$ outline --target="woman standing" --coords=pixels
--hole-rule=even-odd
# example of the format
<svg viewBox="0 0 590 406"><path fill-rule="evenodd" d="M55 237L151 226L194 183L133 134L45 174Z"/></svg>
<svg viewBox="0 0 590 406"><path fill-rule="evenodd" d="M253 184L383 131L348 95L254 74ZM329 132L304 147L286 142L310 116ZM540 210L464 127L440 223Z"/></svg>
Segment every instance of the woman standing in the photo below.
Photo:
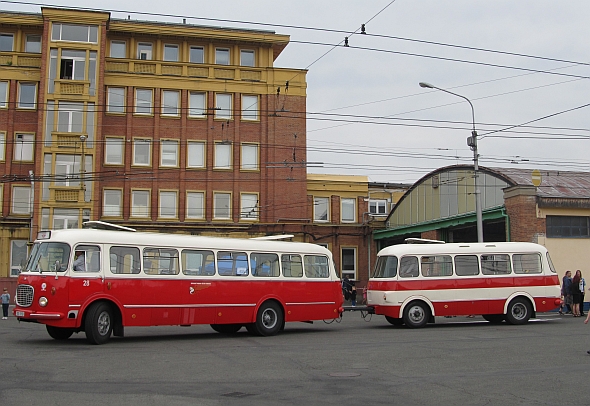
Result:
<svg viewBox="0 0 590 406"><path fill-rule="evenodd" d="M572 311L575 318L580 316L580 311L581 293L579 288L581 277L581 271L577 270L573 278L572 283L572 289L573 309Z"/></svg>
<svg viewBox="0 0 590 406"><path fill-rule="evenodd" d="M580 279L579 288L581 293L580 310L580 315L583 316L584 316L584 307L585 289L586 285L585 280L582 276L581 271L577 270L580 272Z"/></svg>

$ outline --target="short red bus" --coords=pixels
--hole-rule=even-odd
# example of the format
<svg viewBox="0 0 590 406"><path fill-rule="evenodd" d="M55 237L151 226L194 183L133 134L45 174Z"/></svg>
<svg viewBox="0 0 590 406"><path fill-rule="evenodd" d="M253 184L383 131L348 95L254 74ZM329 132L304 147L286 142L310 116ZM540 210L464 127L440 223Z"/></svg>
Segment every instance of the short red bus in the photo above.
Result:
<svg viewBox="0 0 590 406"><path fill-rule="evenodd" d="M391 324L417 328L435 321L435 316L481 315L491 323L507 322L511 324L524 324L538 312L547 312L561 305L559 279L545 247L537 244L516 242L488 243L403 244L386 247L379 252L376 266L368 284L367 303L375 314L384 315Z"/></svg>
<svg viewBox="0 0 590 406"><path fill-rule="evenodd" d="M76 332L84 331L89 342L99 344L107 342L111 335L124 336L124 327L140 326L210 324L215 331L222 333L234 333L244 327L251 333L266 336L277 334L289 322L335 319L341 317L343 301L339 276L336 274L330 250L315 244L254 239L238 239L90 229L40 231L18 281L14 313L18 320L45 324L49 335L55 339L66 339Z"/></svg>

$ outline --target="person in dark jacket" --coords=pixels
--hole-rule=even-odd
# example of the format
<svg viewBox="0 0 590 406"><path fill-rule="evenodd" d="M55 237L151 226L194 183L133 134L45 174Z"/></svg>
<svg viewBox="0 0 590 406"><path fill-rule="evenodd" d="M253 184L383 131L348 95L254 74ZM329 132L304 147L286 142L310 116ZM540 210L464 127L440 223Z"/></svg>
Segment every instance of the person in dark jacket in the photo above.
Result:
<svg viewBox="0 0 590 406"><path fill-rule="evenodd" d="M571 271L568 270L564 276L562 282L562 289L561 293L564 298L564 303L567 309L567 313L572 313L573 298L572 295L573 294L572 289L572 282Z"/></svg>

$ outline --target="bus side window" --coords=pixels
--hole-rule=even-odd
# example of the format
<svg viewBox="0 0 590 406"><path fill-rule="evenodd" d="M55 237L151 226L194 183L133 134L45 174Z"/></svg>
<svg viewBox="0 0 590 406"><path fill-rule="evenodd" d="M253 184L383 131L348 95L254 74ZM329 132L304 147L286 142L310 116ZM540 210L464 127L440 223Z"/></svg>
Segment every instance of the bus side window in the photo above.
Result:
<svg viewBox="0 0 590 406"><path fill-rule="evenodd" d="M79 245L75 248L74 252L83 252L84 264L83 269L79 269L79 271L90 272L100 272L100 247L91 245ZM76 269L73 270L76 271Z"/></svg>
<svg viewBox="0 0 590 406"><path fill-rule="evenodd" d="M219 251L217 254L217 263L219 275L224 276L247 276L249 273L247 254L244 252L239 252Z"/></svg>
<svg viewBox="0 0 590 406"><path fill-rule="evenodd" d="M255 276L274 277L278 277L280 273L279 270L279 262L277 254L265 253L252 253L250 256L250 266L252 270L252 275Z"/></svg>
<svg viewBox="0 0 590 406"><path fill-rule="evenodd" d="M476 255L457 255L454 257L455 265L455 272L457 276L464 276L479 275L479 266L478 259Z"/></svg>
<svg viewBox="0 0 590 406"><path fill-rule="evenodd" d="M178 258L178 253L176 249L154 248L145 248L143 251L143 259L144 273L154 275L175 275L179 273Z"/></svg>
<svg viewBox="0 0 590 406"><path fill-rule="evenodd" d="M517 274L538 274L542 272L541 258L539 254L535 253L533 254L515 254L512 256L514 271Z"/></svg>
<svg viewBox="0 0 590 406"><path fill-rule="evenodd" d="M122 247L112 246L109 252L111 273L116 274L139 274L141 270L140 265L140 253L138 248L134 247Z"/></svg>
<svg viewBox="0 0 590 406"><path fill-rule="evenodd" d="M450 256L446 255L439 255L437 256L425 256L421 257L422 276L429 277L452 276L453 272L452 267L452 260Z"/></svg>
<svg viewBox="0 0 590 406"><path fill-rule="evenodd" d="M304 269L306 277L311 278L329 278L329 273L328 258L324 256L314 255L304 255Z"/></svg>
<svg viewBox="0 0 590 406"><path fill-rule="evenodd" d="M407 256L401 258L400 263L399 275L404 278L413 277L418 277L419 273L418 258L414 256Z"/></svg>
<svg viewBox="0 0 590 406"><path fill-rule="evenodd" d="M303 269L302 260L300 255L290 254L282 254L281 259L283 274L283 276L288 277L303 277Z"/></svg>
<svg viewBox="0 0 590 406"><path fill-rule="evenodd" d="M509 255L505 254L487 254L485 255L481 255L481 263L482 273L485 275L501 275L508 274L512 273L510 259Z"/></svg>
<svg viewBox="0 0 590 406"><path fill-rule="evenodd" d="M184 275L192 275L211 276L215 274L215 268L214 255L212 251L183 250L181 256L183 271Z"/></svg>

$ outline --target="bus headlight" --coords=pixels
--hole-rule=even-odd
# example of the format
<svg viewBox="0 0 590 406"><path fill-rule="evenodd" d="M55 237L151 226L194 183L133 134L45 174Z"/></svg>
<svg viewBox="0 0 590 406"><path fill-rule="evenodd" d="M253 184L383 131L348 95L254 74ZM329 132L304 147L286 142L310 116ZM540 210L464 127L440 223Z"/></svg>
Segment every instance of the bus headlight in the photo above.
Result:
<svg viewBox="0 0 590 406"><path fill-rule="evenodd" d="M42 308L43 307L47 306L48 301L46 297L41 297L39 300L39 304Z"/></svg>

